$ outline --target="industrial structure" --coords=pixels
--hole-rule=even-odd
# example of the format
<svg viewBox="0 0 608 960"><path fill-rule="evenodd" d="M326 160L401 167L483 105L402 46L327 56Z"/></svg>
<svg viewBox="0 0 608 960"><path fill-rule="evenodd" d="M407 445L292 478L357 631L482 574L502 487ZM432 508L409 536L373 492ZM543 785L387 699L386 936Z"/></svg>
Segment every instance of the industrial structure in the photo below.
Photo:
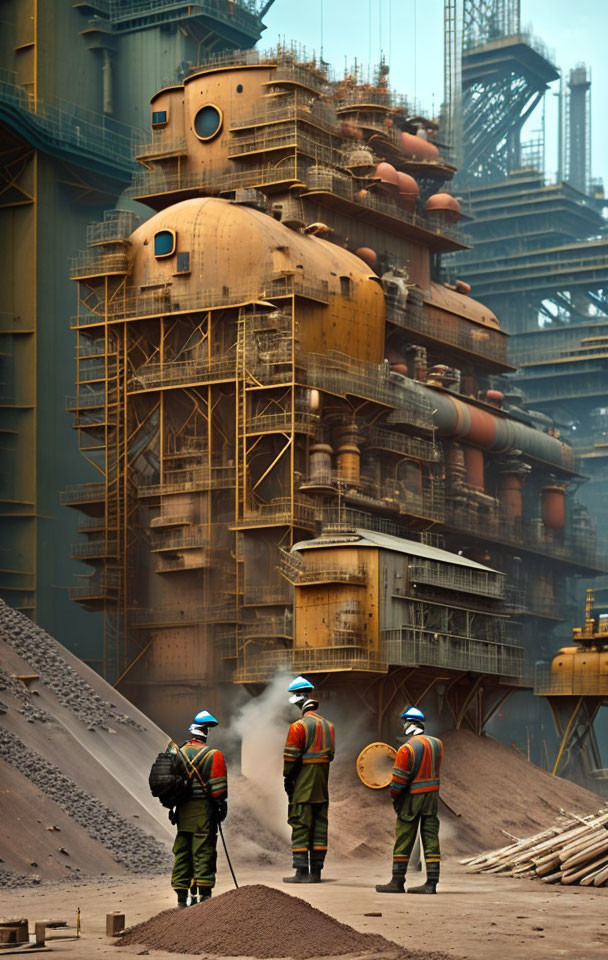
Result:
<svg viewBox="0 0 608 960"><path fill-rule="evenodd" d="M51 0L6 0L2 5L0 96L1 175L0 228L4 269L0 303L0 515L0 595L11 605L27 613L98 667L102 663L101 620L82 615L69 600L68 587L79 564L70 558L70 545L76 538L76 515L59 504L59 490L89 475L86 463L78 456L64 402L73 392L75 364L72 335L64 323L73 306L73 289L66 266L70 254L84 245L87 224L113 205L130 182L135 166L132 156L138 129L147 126L149 97L167 77L197 61L204 51L252 46L262 34L262 16L270 4L249 0L151 3L147 0L104 0L55 3Z"/></svg>
<svg viewBox="0 0 608 960"><path fill-rule="evenodd" d="M101 469L101 481L70 488L65 500L84 514L75 553L92 567L74 594L87 609L103 611L106 627L105 670L135 702L169 729L199 703L222 699L223 681L257 689L280 668L308 672L328 689L356 691L381 728L395 699L434 704L447 721L481 730L496 707L524 684L525 662L536 660L539 641L559 619L566 579L599 571L593 525L572 494L579 480L571 447L521 411L507 409L491 378L509 372L505 334L494 312L470 297L468 282L442 283L441 255L466 249L458 201L445 190L455 172L432 120L413 115L389 90L384 66L371 87L348 75L331 83L323 65L282 50L213 56L152 98L150 143L140 147L132 197L158 212L135 229L131 215L114 211L89 228L89 249L72 263L78 285L76 398L71 402L82 452ZM509 636L508 621L516 616L517 644Z"/></svg>
<svg viewBox="0 0 608 960"><path fill-rule="evenodd" d="M608 510L604 493L608 476L608 399L605 382L608 358L608 246L602 185L591 178L591 75L585 64L577 64L559 84L558 171L554 182L545 175L544 101L549 85L561 77L552 55L539 40L521 29L519 0L446 0L446 99L443 136L454 141L461 162L457 192L472 219L468 226L473 249L456 254L448 271L466 276L474 291L499 316L509 336L508 358L518 372L493 384L504 392L507 409L560 435L573 445L581 478L580 501L588 508L602 540L608 535ZM600 763L597 751L580 751L568 761L568 771L583 776ZM560 611L563 622L577 623L582 595L571 592L560 597ZM523 124L542 106L542 132L524 141ZM549 662L553 652L549 633L540 642L536 654ZM549 698L557 720L566 701ZM565 770L563 741L557 755L556 769ZM571 716L556 725L561 741ZM538 726L542 713L529 713L531 725ZM606 593L600 582L594 586L598 597Z"/></svg>
<svg viewBox="0 0 608 960"><path fill-rule="evenodd" d="M572 636L573 645L561 648L549 667L540 667L537 671L535 690L537 695L546 697L550 705L559 739L559 746L553 766L553 773L585 779L591 775L606 780L607 772L602 766L602 758L594 725L600 707L608 705L608 612L605 604L595 602L593 590L587 589L584 628L574 628Z"/></svg>
<svg viewBox="0 0 608 960"><path fill-rule="evenodd" d="M571 69L559 95L558 170L555 183L544 174L544 143L522 143L522 126L542 102L549 84L561 76L551 54L537 38L521 30L518 0L446 0L446 132L456 143L462 160L457 189L473 219L468 227L474 248L454 257L453 271L465 273L475 293L497 313L510 336L509 359L518 370L502 388L514 405L534 408L536 421L554 425L574 446L582 473L591 479L581 488L581 501L589 507L602 537L608 535L608 515L603 489L608 476L606 435L608 400L605 384L608 336L608 234L603 214L603 188L591 178L590 72L583 63Z"/></svg>

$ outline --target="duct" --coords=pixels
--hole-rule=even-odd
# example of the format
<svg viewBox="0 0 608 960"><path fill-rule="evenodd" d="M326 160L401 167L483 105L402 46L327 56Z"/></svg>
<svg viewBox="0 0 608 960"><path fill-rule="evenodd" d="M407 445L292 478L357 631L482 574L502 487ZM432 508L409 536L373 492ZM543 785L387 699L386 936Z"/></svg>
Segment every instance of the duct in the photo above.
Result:
<svg viewBox="0 0 608 960"><path fill-rule="evenodd" d="M498 416L467 403L449 394L433 390L434 413L433 418L439 436L458 438L482 449L503 453L518 450L529 457L570 470L574 470L574 452L570 446L556 438L520 422Z"/></svg>

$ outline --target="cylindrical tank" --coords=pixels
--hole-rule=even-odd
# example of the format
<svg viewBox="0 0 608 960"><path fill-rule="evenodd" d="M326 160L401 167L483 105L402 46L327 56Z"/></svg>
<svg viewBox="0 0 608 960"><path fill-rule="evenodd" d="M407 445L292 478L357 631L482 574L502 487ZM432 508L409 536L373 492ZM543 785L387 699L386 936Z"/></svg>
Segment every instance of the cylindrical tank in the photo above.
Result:
<svg viewBox="0 0 608 960"><path fill-rule="evenodd" d="M446 465L447 476L451 485L461 485L465 482L466 476L466 468L463 448L460 444L453 442L448 442L445 447Z"/></svg>
<svg viewBox="0 0 608 960"><path fill-rule="evenodd" d="M357 443L358 431L355 424L339 428L336 432L337 440L336 461L338 476L349 483L358 484L360 480L360 451Z"/></svg>
<svg viewBox="0 0 608 960"><path fill-rule="evenodd" d="M480 492L485 492L484 457L483 451L477 448L467 446L463 445L467 484L471 488Z"/></svg>
<svg viewBox="0 0 608 960"><path fill-rule="evenodd" d="M485 396L486 401L493 406L496 406L497 408L501 408L504 400L504 394L498 390L490 389L486 391Z"/></svg>
<svg viewBox="0 0 608 960"><path fill-rule="evenodd" d="M426 215L434 215L443 218L446 222L456 223L461 217L461 210L458 201L452 195L442 192L430 196L427 201L425 207Z"/></svg>
<svg viewBox="0 0 608 960"><path fill-rule="evenodd" d="M517 473L501 474L498 489L499 503L501 514L507 519L514 522L521 521L523 513L523 476Z"/></svg>
<svg viewBox="0 0 608 960"><path fill-rule="evenodd" d="M333 449L329 444L321 443L311 445L309 455L309 472L311 480L331 477L331 472Z"/></svg>
<svg viewBox="0 0 608 960"><path fill-rule="evenodd" d="M541 496L542 504L542 518L544 526L548 529L557 530L563 530L565 526L565 490L563 486L559 485L548 485L542 488Z"/></svg>
<svg viewBox="0 0 608 960"><path fill-rule="evenodd" d="M414 210L417 203L419 192L419 188L415 179L411 176L403 172L397 171L399 198L401 206L409 210Z"/></svg>
<svg viewBox="0 0 608 960"><path fill-rule="evenodd" d="M373 249L366 247L361 247L354 251L355 255L365 262L373 271L376 268L378 260L377 253Z"/></svg>
<svg viewBox="0 0 608 960"><path fill-rule="evenodd" d="M309 393L309 408L311 412L316 413L321 409L321 395L319 390L312 388Z"/></svg>

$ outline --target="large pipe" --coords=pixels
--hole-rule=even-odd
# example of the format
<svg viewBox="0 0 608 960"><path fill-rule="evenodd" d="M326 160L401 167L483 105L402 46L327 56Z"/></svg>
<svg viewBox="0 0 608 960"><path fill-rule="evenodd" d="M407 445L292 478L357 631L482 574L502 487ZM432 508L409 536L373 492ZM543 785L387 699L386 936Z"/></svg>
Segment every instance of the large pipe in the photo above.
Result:
<svg viewBox="0 0 608 960"><path fill-rule="evenodd" d="M452 395L433 389L432 402L434 406L433 419L439 435L458 438L482 449L503 453L517 450L536 459L571 470L574 470L574 451L570 446L540 430L532 428L517 421L497 416L463 401Z"/></svg>

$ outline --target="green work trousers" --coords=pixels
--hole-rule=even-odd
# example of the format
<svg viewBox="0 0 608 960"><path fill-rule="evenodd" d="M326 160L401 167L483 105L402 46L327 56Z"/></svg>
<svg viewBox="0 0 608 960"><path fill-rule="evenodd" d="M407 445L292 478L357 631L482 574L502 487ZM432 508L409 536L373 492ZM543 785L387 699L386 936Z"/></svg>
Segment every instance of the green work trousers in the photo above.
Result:
<svg viewBox="0 0 608 960"><path fill-rule="evenodd" d="M301 868L322 869L327 851L328 837L328 802L317 803L290 803L288 810L288 823L292 829L292 852L294 869Z"/></svg>
<svg viewBox="0 0 608 960"><path fill-rule="evenodd" d="M193 885L212 888L215 884L217 860L217 824L209 814L207 803L203 800L193 799L177 808L178 830L173 847L174 861L172 876L172 887L177 891L187 891Z"/></svg>
<svg viewBox="0 0 608 960"><path fill-rule="evenodd" d="M397 815L396 834L393 855L393 875L402 876L406 874L409 859L414 846L419 825L426 866L427 879L439 879L440 854L438 808L438 791L434 792L411 795L407 793Z"/></svg>

